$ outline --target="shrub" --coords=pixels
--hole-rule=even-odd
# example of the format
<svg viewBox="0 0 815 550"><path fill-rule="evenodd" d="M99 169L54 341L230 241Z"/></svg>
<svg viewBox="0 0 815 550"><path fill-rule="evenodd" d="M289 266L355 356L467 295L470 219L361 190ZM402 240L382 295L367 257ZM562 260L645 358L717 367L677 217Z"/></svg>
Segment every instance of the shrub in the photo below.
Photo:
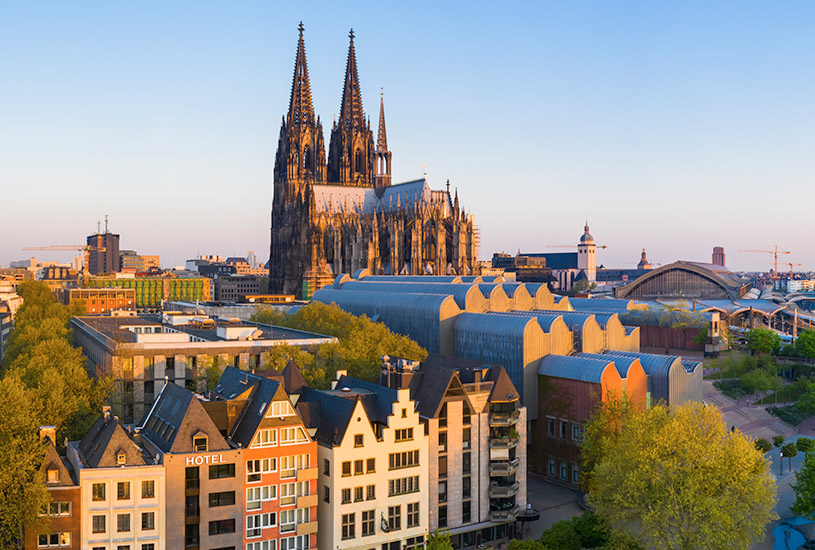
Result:
<svg viewBox="0 0 815 550"><path fill-rule="evenodd" d="M773 447L771 442L764 438L759 438L754 441L754 444L757 449L763 453L769 452Z"/></svg>
<svg viewBox="0 0 815 550"><path fill-rule="evenodd" d="M783 421L794 426L796 426L805 420L809 415L800 411L796 406L792 405L793 406L775 407L767 407L766 411L777 417Z"/></svg>

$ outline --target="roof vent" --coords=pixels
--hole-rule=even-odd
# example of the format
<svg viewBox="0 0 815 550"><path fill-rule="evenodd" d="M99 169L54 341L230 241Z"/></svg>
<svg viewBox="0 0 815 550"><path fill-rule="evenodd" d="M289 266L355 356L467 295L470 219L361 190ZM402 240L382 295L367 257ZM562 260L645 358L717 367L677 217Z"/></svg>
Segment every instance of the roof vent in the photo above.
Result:
<svg viewBox="0 0 815 550"><path fill-rule="evenodd" d="M350 388L346 387L342 387L344 388L341 388L341 391L345 392L349 392L351 391Z"/></svg>

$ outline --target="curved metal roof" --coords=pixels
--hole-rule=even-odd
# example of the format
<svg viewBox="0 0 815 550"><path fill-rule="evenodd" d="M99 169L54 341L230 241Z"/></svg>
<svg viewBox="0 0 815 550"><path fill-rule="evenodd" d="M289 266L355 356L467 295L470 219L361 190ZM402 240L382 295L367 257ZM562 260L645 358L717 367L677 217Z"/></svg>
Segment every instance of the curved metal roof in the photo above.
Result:
<svg viewBox="0 0 815 550"><path fill-rule="evenodd" d="M368 275L364 277L364 282L397 282L420 283L461 283L461 277L457 276L427 275ZM355 279L359 279L357 276Z"/></svg>
<svg viewBox="0 0 815 550"><path fill-rule="evenodd" d="M560 307L564 308L563 311L573 311L574 308L572 306L569 297L565 296L553 295L554 304L558 305Z"/></svg>
<svg viewBox="0 0 815 550"><path fill-rule="evenodd" d="M521 292L525 291L529 294L528 288L527 290L525 283L502 283L502 287L504 291L508 297L513 298L516 292L521 291Z"/></svg>
<svg viewBox="0 0 815 550"><path fill-rule="evenodd" d="M609 323L616 319L619 323L619 315L616 313L602 313L594 312L593 314L597 323L603 330L607 330Z"/></svg>
<svg viewBox="0 0 815 550"><path fill-rule="evenodd" d="M585 310L592 311L607 311L626 310L633 309L634 301L626 299L592 298L578 298L574 297L569 300L573 308L577 311L581 311Z"/></svg>
<svg viewBox="0 0 815 550"><path fill-rule="evenodd" d="M456 317L456 323L455 327L457 332L465 331L476 332L493 335L513 336L512 337L522 336L531 323L540 328L536 318L529 316L522 316L505 313L474 313L464 312Z"/></svg>
<svg viewBox="0 0 815 550"><path fill-rule="evenodd" d="M502 284L498 283L479 283L475 285L479 290L485 298L489 299L496 293L502 292Z"/></svg>
<svg viewBox="0 0 815 550"><path fill-rule="evenodd" d="M687 373L691 374L698 368L704 364L700 361L686 360L682 359L682 365Z"/></svg>
<svg viewBox="0 0 815 550"><path fill-rule="evenodd" d="M538 365L538 374L552 377L565 378L587 382L600 384L603 376L607 369L611 369L619 377L613 359L602 359L574 356L565 356L554 354L550 354L541 359Z"/></svg>
<svg viewBox="0 0 815 550"><path fill-rule="evenodd" d="M622 357L635 358L639 359L642 366L646 373L650 376L661 375L668 376L672 368L676 365L681 366L681 360L678 356L660 355L634 352L614 351L607 351L603 354L612 357Z"/></svg>
<svg viewBox="0 0 815 550"><path fill-rule="evenodd" d="M387 292L395 294L401 293L410 294L439 294L453 296L460 309L466 309L467 299L476 292L483 301L483 297L479 290L473 286L457 284L435 283L393 282L365 282L371 278L367 277L362 281L352 281L343 283L341 291L352 290L378 293Z"/></svg>
<svg viewBox="0 0 815 550"><path fill-rule="evenodd" d="M593 319L597 322L595 314L586 312L576 312L552 310L536 310L530 313L535 313L552 314L561 316L570 330L578 329L582 331L586 324L592 319Z"/></svg>
<svg viewBox="0 0 815 550"><path fill-rule="evenodd" d="M438 314L446 300L454 301L453 297L447 295L424 293L376 292L370 292L350 290L338 290L327 286L314 293L312 300L328 304L334 303L342 309L356 307L373 308L377 311L385 310L392 306L409 309L418 312L434 312Z"/></svg>
<svg viewBox="0 0 815 550"><path fill-rule="evenodd" d="M545 333L551 333L553 324L557 322L558 319L563 320L563 312L547 311L512 311L508 312L501 312L505 315L511 315L537 319L538 323Z"/></svg>
<svg viewBox="0 0 815 550"><path fill-rule="evenodd" d="M738 300L734 303L746 309L752 308L754 312L760 313L766 316L771 316L786 308L786 304L778 304L770 300L764 300L759 299L755 300Z"/></svg>
<svg viewBox="0 0 815 550"><path fill-rule="evenodd" d="M642 367L638 358L617 356L613 358L614 364L621 378L627 379L630 368L635 365ZM592 359L604 360L608 361L609 357L605 355L582 352L576 354L577 357L584 357Z"/></svg>
<svg viewBox="0 0 815 550"><path fill-rule="evenodd" d="M750 284L748 280L741 277L724 267L704 263L684 261L678 261L649 271L642 276L627 285L618 288L617 293L618 298L625 298L645 284L654 279L662 278L667 273L673 271L683 271L691 273L708 280L720 287L731 299L738 299L746 291L746 287ZM674 295L666 293L666 298Z"/></svg>
<svg viewBox="0 0 815 550"><path fill-rule="evenodd" d="M479 283L483 281L483 278L480 276L462 276L461 278L462 282L467 283Z"/></svg>

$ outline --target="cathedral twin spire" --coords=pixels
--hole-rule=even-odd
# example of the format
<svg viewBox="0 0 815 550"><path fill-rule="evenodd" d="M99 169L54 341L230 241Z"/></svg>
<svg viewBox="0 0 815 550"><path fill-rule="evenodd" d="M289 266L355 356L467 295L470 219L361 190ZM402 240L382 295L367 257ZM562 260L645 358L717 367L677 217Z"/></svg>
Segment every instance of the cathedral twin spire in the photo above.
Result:
<svg viewBox="0 0 815 550"><path fill-rule="evenodd" d="M384 101L381 100L378 142L374 142L373 133L364 115L354 44L354 31L350 31L347 64L339 118L332 129L327 162L320 167L319 163L325 153L318 152L315 156L315 148L304 147L304 138L317 139L314 145L322 146L322 138L313 135L321 130L318 118L316 124L309 79L303 35L304 29L302 21L298 27L299 36L289 109L285 122L288 132L286 148L289 152L287 178L304 179L314 179L340 185L372 186L381 187L390 185L390 153L387 149L384 115ZM297 163L293 170L292 163Z"/></svg>

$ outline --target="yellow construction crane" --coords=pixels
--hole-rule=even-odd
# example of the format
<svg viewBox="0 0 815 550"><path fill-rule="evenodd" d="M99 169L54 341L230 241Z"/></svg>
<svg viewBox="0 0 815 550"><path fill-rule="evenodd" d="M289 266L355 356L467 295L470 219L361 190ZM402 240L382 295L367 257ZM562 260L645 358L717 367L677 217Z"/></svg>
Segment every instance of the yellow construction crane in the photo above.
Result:
<svg viewBox="0 0 815 550"><path fill-rule="evenodd" d="M54 246L36 247L24 247L23 250L50 251L80 251L84 252L83 258L82 275L82 280L83 284L87 284L89 276L88 265L90 252L102 252L106 250L104 247L100 248L95 248L88 245L52 245Z"/></svg>
<svg viewBox="0 0 815 550"><path fill-rule="evenodd" d="M739 252L760 253L768 253L773 255L774 263L773 261L774 268L773 275L773 279L778 279L778 258L779 254L783 255L792 253L789 251L779 250L778 245L775 245L773 250L752 250L754 249L739 250Z"/></svg>
<svg viewBox="0 0 815 550"><path fill-rule="evenodd" d="M803 264L790 262L785 262L790 268L789 280L793 280L793 267L796 266L800 267Z"/></svg>

